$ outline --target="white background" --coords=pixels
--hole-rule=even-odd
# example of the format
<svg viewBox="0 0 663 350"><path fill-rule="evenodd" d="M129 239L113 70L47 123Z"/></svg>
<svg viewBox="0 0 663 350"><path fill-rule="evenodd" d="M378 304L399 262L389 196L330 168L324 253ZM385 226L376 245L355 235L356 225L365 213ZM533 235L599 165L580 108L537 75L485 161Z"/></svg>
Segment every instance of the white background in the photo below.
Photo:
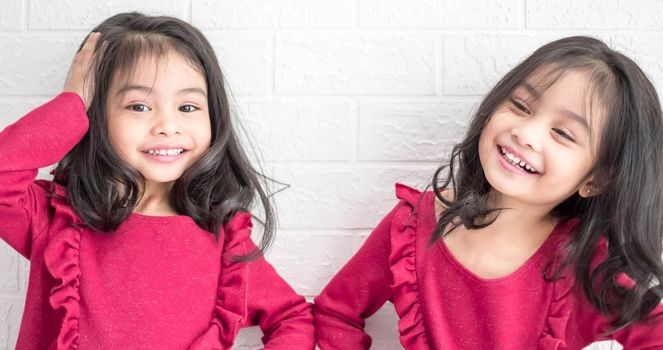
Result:
<svg viewBox="0 0 663 350"><path fill-rule="evenodd" d="M267 257L299 293L313 298L360 245L375 224L395 203L393 185L396 181L423 188L451 145L461 137L468 117L488 87L535 48L555 38L577 34L594 35L637 60L659 88L663 82L663 1L636 1L518 0L496 1L459 0L159 0L133 1L46 0L0 0L0 130L59 92L74 51L89 30L111 14L132 10L177 16L201 28L214 45L234 95L239 116L262 155L266 172L292 187L277 196L280 225L277 241ZM0 349L13 349L20 324L27 281L28 262L0 242ZM367 322L376 349L400 349L397 339L396 317L389 303ZM242 330L236 349L251 349L260 345L258 330ZM607 343L592 349L611 349Z"/></svg>

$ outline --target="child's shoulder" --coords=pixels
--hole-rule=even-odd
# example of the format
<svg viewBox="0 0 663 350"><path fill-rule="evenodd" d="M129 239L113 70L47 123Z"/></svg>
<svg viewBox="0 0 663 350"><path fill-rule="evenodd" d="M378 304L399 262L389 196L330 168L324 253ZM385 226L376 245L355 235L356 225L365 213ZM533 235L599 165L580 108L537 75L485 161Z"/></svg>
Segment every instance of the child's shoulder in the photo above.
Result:
<svg viewBox="0 0 663 350"><path fill-rule="evenodd" d="M427 198L432 200L435 196L435 192L431 190L427 189L422 191L410 186L406 185L402 183L395 183L395 194L397 198L408 203L413 204L419 204L423 200ZM440 189L440 192L445 199L453 198L453 190L449 189Z"/></svg>
<svg viewBox="0 0 663 350"><path fill-rule="evenodd" d="M42 191L46 193L48 193L52 192L53 182L49 180L39 179L34 181L35 188L40 191Z"/></svg>
<svg viewBox="0 0 663 350"><path fill-rule="evenodd" d="M437 201L434 191L421 191L412 187L399 183L395 185L396 198L400 200L393 212L393 218L391 227L392 245L399 246L396 241L407 241L413 244L415 240L423 242L427 241L431 234L437 221L436 216L436 211Z"/></svg>
<svg viewBox="0 0 663 350"><path fill-rule="evenodd" d="M446 207L442 201L437 197L434 191L428 190L421 191L417 189L401 183L395 183L395 189L396 197L400 200L416 209L420 208L422 205L427 208L427 205L433 211L435 222L439 218L440 214ZM451 201L454 197L454 189L444 188L439 191L443 199Z"/></svg>
<svg viewBox="0 0 663 350"><path fill-rule="evenodd" d="M414 188L404 184L400 183L395 183L395 195L399 200L407 202L411 204L416 204L425 192L422 192Z"/></svg>
<svg viewBox="0 0 663 350"><path fill-rule="evenodd" d="M52 199L53 195L53 185L52 181L40 179L41 180L34 180L32 184L30 184L28 191L31 198L30 203L32 203L30 209L36 216L41 216L45 213L49 212L50 203Z"/></svg>

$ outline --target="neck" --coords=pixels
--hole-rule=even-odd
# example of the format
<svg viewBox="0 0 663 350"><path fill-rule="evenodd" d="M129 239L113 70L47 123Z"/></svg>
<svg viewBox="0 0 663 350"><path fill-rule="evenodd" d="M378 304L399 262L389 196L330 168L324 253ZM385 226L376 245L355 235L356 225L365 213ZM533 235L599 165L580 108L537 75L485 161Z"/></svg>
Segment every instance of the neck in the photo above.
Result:
<svg viewBox="0 0 663 350"><path fill-rule="evenodd" d="M170 200L170 192L173 185L169 183L147 183L142 198L134 210L135 213L146 215L158 216L177 215L177 213L173 207Z"/></svg>
<svg viewBox="0 0 663 350"><path fill-rule="evenodd" d="M548 205L533 205L529 203L524 203L503 195L493 190L489 196L489 204L491 208L505 208L499 214L491 225L495 228L509 228L508 231L515 232L529 231L530 228L554 226L555 220L550 214L553 208ZM494 219L493 215L487 219Z"/></svg>

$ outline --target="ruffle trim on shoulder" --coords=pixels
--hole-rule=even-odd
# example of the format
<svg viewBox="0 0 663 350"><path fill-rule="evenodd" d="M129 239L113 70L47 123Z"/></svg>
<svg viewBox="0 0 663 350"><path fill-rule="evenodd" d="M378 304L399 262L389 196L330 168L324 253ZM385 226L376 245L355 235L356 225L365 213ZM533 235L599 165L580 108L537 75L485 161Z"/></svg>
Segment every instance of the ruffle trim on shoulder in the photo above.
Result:
<svg viewBox="0 0 663 350"><path fill-rule="evenodd" d="M44 259L47 270L59 283L52 289L48 300L54 309L64 308L64 314L61 327L55 342L50 346L50 350L70 350L79 348L80 296L79 292L81 271L79 264L79 255L82 230L84 223L67 202L67 190L58 184L53 183L51 205L54 210L52 227L49 232L48 242L44 252ZM195 340L189 349L230 349L239 330L246 321L247 310L246 289L246 280L247 268L245 263L239 262L234 258L252 253L253 245L249 244L252 227L251 215L247 213L238 213L223 227L224 251L222 259L222 271L217 292L217 298L213 317L206 332Z"/></svg>
<svg viewBox="0 0 663 350"><path fill-rule="evenodd" d="M222 257L222 265L214 313L208 329L191 344L189 350L219 350L231 348L240 329L247 321L247 292L246 283L248 270L245 262L237 261L237 257L247 255L253 251L253 245L249 244L252 227L251 214L242 212L235 215L224 227L224 251Z"/></svg>
<svg viewBox="0 0 663 350"><path fill-rule="evenodd" d="M50 349L62 350L67 349L78 349L79 341L80 297L79 293L80 279L79 254L83 222L67 202L67 191L60 185L52 183L54 196L51 200L51 205L54 209L53 220L53 225L49 232L48 242L44 252L44 260L47 270L59 283L51 289L49 301L53 309L63 308L65 312L63 318L60 330L55 342L51 345Z"/></svg>
<svg viewBox="0 0 663 350"><path fill-rule="evenodd" d="M566 335L568 330L572 315L572 309L573 298L571 294L572 284L568 282L568 277L562 277L558 280L554 281L553 290L545 325L542 333L539 339L537 348L540 350L558 350L567 349Z"/></svg>
<svg viewBox="0 0 663 350"><path fill-rule="evenodd" d="M389 258L389 262L393 280L391 287L393 291L393 304L400 318L398 324L401 344L407 349L426 349L430 347L422 313L416 269L416 243L417 207L422 195L419 191L400 184L396 184L396 196L402 201L399 206L394 216L391 228L391 250Z"/></svg>
<svg viewBox="0 0 663 350"><path fill-rule="evenodd" d="M571 344L568 344L567 339L573 320L573 314L575 299L573 293L573 287L575 283L571 267L567 266L565 270L557 277L552 282L552 294L547 316L542 333L538 341L537 349L542 350L563 350L568 349ZM573 229L580 223L576 218L563 223L557 228L563 232L556 232L558 238L556 244L559 248L570 239ZM559 251L555 256L553 263L547 270L552 273L558 270L561 266L565 255Z"/></svg>

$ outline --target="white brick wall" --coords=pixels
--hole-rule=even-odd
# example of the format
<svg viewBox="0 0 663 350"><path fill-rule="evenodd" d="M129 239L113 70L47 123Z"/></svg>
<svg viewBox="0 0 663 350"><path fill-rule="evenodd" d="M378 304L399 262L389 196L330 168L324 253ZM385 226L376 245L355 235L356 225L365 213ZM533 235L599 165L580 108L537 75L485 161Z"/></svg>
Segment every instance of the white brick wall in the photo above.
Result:
<svg viewBox="0 0 663 350"><path fill-rule="evenodd" d="M525 0L486 1L474 0L162 0L134 1L33 0L0 0L0 129L61 90L70 59L85 34L101 20L117 12L137 10L152 14L170 14L184 19L203 29L214 46L229 80L239 114L262 154L266 171L291 187L277 196L281 228L269 259L298 292L313 298L360 245L377 222L394 205L393 186L395 180L423 187L442 157L462 134L468 117L483 93L511 67L535 48L552 39L575 34L587 34L599 37L635 58L663 92L663 2L650 0L623 1ZM21 318L29 264L0 242L0 349L13 349ZM367 322L376 349L398 349L395 313L388 304ZM242 332L236 349L249 349L259 346L259 334L254 328ZM607 343L592 349L619 348Z"/></svg>

